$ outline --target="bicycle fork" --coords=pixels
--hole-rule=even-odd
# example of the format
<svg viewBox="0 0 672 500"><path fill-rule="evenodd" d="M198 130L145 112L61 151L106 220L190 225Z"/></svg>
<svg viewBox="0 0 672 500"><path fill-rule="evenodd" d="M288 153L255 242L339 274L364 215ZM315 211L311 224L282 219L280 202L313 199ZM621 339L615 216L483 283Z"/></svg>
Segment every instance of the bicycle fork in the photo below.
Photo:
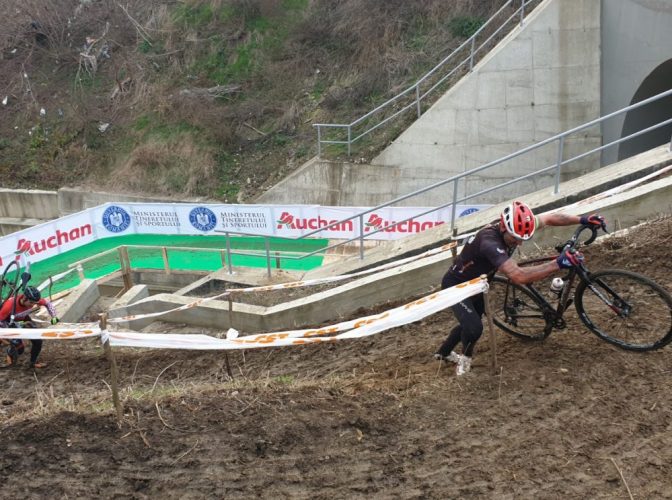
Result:
<svg viewBox="0 0 672 500"><path fill-rule="evenodd" d="M606 305L618 316L622 318L629 317L632 306L618 295L614 290L601 280L592 281L587 273L583 272L583 278L586 282L588 288ZM610 297L605 294L603 290L607 292L610 296ZM602 290L595 286L596 283Z"/></svg>

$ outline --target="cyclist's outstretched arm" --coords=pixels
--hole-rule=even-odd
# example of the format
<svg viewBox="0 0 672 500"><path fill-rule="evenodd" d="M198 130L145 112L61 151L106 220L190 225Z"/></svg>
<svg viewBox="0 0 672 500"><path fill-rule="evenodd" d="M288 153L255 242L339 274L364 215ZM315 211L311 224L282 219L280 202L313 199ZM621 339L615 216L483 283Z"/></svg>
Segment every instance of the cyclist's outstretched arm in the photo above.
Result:
<svg viewBox="0 0 672 500"><path fill-rule="evenodd" d="M563 226L576 225L580 223L582 219L578 216L568 214L560 212L555 213L547 213L539 215L539 220L542 226Z"/></svg>
<svg viewBox="0 0 672 500"><path fill-rule="evenodd" d="M558 271L560 268L555 259L548 262L533 266L520 267L515 260L510 258L498 268L498 272L505 274L514 284L525 284L534 282L542 279Z"/></svg>
<svg viewBox="0 0 672 500"><path fill-rule="evenodd" d="M537 217L541 228L546 225L551 226L565 226L581 224L585 226L600 227L606 231L606 219L602 216L596 213L588 215L580 216L572 215L560 212L543 214Z"/></svg>

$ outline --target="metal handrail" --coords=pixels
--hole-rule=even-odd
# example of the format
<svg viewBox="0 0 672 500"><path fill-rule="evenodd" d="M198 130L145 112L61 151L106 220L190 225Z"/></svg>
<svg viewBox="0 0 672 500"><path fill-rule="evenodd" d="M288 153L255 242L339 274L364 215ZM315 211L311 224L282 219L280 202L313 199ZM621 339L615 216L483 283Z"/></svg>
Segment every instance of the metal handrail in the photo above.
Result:
<svg viewBox="0 0 672 500"><path fill-rule="evenodd" d="M283 260L301 260L353 242L358 241L360 258L364 258L364 240L368 237L419 217L452 206L450 226L451 230L455 229L456 211L457 204L465 202L538 175L555 171L554 182L554 194L559 193L560 175L562 167L591 155L602 151L672 123L672 118L667 119L567 159L563 159L564 144L567 137L591 127L601 124L605 121L667 97L672 96L672 88L666 91L563 132L463 173L455 175L426 187L398 197L392 200L339 220L332 222L327 225L306 233L299 237L281 237L229 230L215 232L224 233L226 237L226 249L184 247L185 250L217 251L222 254L222 267L228 266L229 273L232 273L231 255L235 254L261 256L265 253L268 277L271 275L272 261L277 256L270 250L270 237L295 240L304 239L356 219L359 219L359 234L355 236L297 256L285 254L279 257ZM552 143L557 143L558 150L557 161L553 164L473 193L458 197L458 185L461 180L501 164L511 159L520 157ZM453 182L453 195L451 201L427 209L410 217L397 221L391 225L364 233L364 216L384 208L426 193ZM230 235L264 237L264 252L243 252L231 250ZM117 247L74 263L68 267L77 267L84 263L121 248ZM138 246L143 249L152 248L147 246ZM672 137L669 146L672 152Z"/></svg>
<svg viewBox="0 0 672 500"><path fill-rule="evenodd" d="M301 239L310 237L349 221L359 220L360 234L356 236L305 254L301 258L305 258L356 241L360 242L360 259L364 254L363 242L366 238L417 217L431 213L452 205L450 228L454 230L457 204L470 200L535 176L555 171L554 186L554 195L559 192L561 168L571 163L672 123L672 118L663 121L640 130L567 159L563 159L564 145L566 138L571 135L604 122L610 119L672 95L671 89L563 132L463 173L457 174L448 178L363 211L351 216L341 219L292 239ZM457 194L459 181L508 161L522 156L557 141L558 153L556 163L460 198ZM363 225L364 216L384 208L426 193L453 182L453 196L451 201L406 218L386 227L363 233ZM264 236L252 233L226 231L227 242L230 235ZM672 151L672 138L669 146Z"/></svg>
<svg viewBox="0 0 672 500"><path fill-rule="evenodd" d="M475 55L479 52L517 16L519 16L519 26L523 24L526 6L535 0L507 0L478 30L411 86L348 124L326 123L314 123L317 133L317 140L318 158L322 153L322 144L347 144L349 157L352 152L352 144L412 108L416 108L418 118L422 115L421 102L458 70L468 64L471 72L473 68ZM353 128L387 108L393 105L413 92L415 93L415 99L408 104L353 137ZM457 63L447 74L442 77L425 92L420 93L420 86L441 69L468 45L469 47L469 55ZM506 8L514 4L514 2L519 2L520 6L490 34L490 36L476 48L476 40ZM323 129L345 129L347 138L343 139L322 139Z"/></svg>
<svg viewBox="0 0 672 500"><path fill-rule="evenodd" d="M435 189L451 182L456 182L462 179L483 171L492 167L540 148L556 141L563 141L567 136L601 123L609 119L663 98L672 95L672 89L666 91L629 106L583 124L512 153L463 173L457 174L448 178L376 206L354 215L305 234L301 237L308 237L335 226L400 202ZM593 150L578 157L556 163L556 167L561 167L569 162L582 158L588 154L600 151L606 148L668 124L669 119L658 124ZM558 182L556 181L554 192L558 193ZM454 218L451 218L451 227L454 227Z"/></svg>

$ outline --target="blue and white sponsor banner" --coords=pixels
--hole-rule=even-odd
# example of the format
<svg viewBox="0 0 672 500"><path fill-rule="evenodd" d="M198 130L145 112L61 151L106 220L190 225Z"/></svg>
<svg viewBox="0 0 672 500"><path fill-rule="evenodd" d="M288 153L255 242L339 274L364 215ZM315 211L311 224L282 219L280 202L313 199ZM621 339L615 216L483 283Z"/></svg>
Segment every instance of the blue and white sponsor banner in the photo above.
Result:
<svg viewBox="0 0 672 500"><path fill-rule="evenodd" d="M365 207L328 207L316 205L277 205L182 204L158 203L108 203L103 205L17 232L0 239L0 265L5 265L11 260L25 257L29 262L37 262L102 238L138 234L159 234L214 235L223 233L297 238L308 234L316 238L349 239L363 234L367 239L390 240L402 238L450 222L451 206L425 215L415 215L425 212L428 208L408 207L389 207L359 216ZM458 205L456 216L465 216L491 205Z"/></svg>

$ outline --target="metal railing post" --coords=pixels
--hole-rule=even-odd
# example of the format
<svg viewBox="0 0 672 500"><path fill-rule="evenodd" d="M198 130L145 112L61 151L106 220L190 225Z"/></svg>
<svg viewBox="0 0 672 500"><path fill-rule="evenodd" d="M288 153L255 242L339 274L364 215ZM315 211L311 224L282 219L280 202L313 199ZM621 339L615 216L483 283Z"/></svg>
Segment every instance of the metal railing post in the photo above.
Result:
<svg viewBox="0 0 672 500"><path fill-rule="evenodd" d="M360 260L364 260L364 236L363 232L364 232L363 214L359 214L359 228L360 236L359 234L360 244L359 252L360 254Z"/></svg>
<svg viewBox="0 0 672 500"><path fill-rule="evenodd" d="M267 274L269 278L272 276L271 265L270 244L270 240L268 236L264 237L266 253L267 265Z"/></svg>
<svg viewBox="0 0 672 500"><path fill-rule="evenodd" d="M476 36L472 36L470 46L469 68L469 72L473 71L474 59L475 37Z"/></svg>
<svg viewBox="0 0 672 500"><path fill-rule="evenodd" d="M226 250L228 269L228 274L233 274L232 271L232 260L231 249L230 236L228 232L225 233L226 243Z"/></svg>
<svg viewBox="0 0 672 500"><path fill-rule="evenodd" d="M521 6L520 11L521 9L520 16L520 26L522 27L524 23L525 9L525 4L526 0L521 0Z"/></svg>
<svg viewBox="0 0 672 500"><path fill-rule="evenodd" d="M419 82L416 86L416 101L417 115L419 119L421 116L421 108L420 99Z"/></svg>
<svg viewBox="0 0 672 500"><path fill-rule="evenodd" d="M455 230L456 209L456 205L458 193L458 179L453 180L453 198L451 208L451 230Z"/></svg>
<svg viewBox="0 0 672 500"><path fill-rule="evenodd" d="M565 136L561 136L559 139L558 150L558 154L556 168L555 179L554 194L557 194L559 191L560 173L564 151L564 142Z"/></svg>
<svg viewBox="0 0 672 500"><path fill-rule="evenodd" d="M321 128L318 124L317 127L317 138L318 154L318 158L321 158Z"/></svg>
<svg viewBox="0 0 672 500"><path fill-rule="evenodd" d="M348 125L347 129L348 141L348 157L352 156L351 155L351 140L352 130L351 125Z"/></svg>

